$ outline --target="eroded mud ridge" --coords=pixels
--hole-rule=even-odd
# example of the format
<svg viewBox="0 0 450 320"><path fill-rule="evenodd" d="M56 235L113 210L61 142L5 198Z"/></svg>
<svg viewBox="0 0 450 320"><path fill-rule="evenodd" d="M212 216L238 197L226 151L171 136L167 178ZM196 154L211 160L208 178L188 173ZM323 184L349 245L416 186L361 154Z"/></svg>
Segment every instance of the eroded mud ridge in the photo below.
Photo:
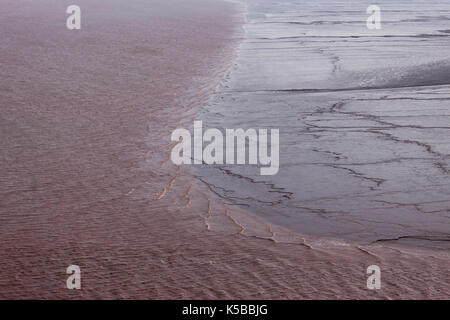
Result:
<svg viewBox="0 0 450 320"><path fill-rule="evenodd" d="M450 75L449 34L444 31L449 29L450 5L442 0L431 5L425 1L381 1L382 30L368 30L365 25L365 9L371 3L324 1L307 2L295 1L248 1L246 36L240 47L238 57L216 100L203 114L204 126L224 128L280 128L280 171L275 177L261 177L255 168L238 166L202 167L197 174L216 193L230 203L239 205L271 221L302 233L348 239L366 244L391 242L445 249L450 249Z"/></svg>

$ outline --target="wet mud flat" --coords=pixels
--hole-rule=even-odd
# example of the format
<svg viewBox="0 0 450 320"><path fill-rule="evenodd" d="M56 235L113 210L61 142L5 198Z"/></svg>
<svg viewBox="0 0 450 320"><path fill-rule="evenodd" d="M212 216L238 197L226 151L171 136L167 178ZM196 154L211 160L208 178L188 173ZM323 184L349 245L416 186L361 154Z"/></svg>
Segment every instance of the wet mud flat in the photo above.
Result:
<svg viewBox="0 0 450 320"><path fill-rule="evenodd" d="M239 55L217 98L202 114L204 126L216 128L278 128L280 132L280 169L276 176L261 176L256 166L203 166L196 174L227 202L258 214L263 218L301 233L350 240L366 244L384 242L449 250L450 210L450 76L449 35L444 31L449 29L450 5L442 0L431 4L424 1L381 1L382 29L370 30L365 26L367 2L306 1L249 1L247 7L246 36L239 48Z"/></svg>
<svg viewBox="0 0 450 320"><path fill-rule="evenodd" d="M380 242L371 246L299 234L243 209L215 193L213 189L196 179L190 167L174 165L170 160L171 134L175 128L188 126L197 118L201 107L210 107L210 100L218 91L216 86L227 74L240 33L236 29L242 18L240 9L229 3L198 0L186 1L119 1L79 1L83 15L82 32L69 38L64 25L66 3L58 1L2 1L0 24L2 55L0 93L2 111L0 115L2 179L0 185L0 297L6 299L285 299L448 298L449 254L444 251L399 249ZM367 290L366 268L374 264L381 266L383 290ZM68 290L66 269L71 263L81 267L81 290ZM350 105L332 105L343 101L333 98L326 99L324 112L349 111Z"/></svg>

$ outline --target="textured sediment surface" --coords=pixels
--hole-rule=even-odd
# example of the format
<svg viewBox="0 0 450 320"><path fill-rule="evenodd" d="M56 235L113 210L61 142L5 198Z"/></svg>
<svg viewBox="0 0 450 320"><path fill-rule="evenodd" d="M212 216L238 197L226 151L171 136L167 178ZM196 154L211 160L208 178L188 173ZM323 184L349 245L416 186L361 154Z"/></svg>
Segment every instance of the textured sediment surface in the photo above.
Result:
<svg viewBox="0 0 450 320"><path fill-rule="evenodd" d="M197 171L200 178L229 203L237 204L271 221L302 233L346 239L365 244L385 242L450 250L450 110L448 106L450 99L450 36L444 31L449 29L450 4L446 1L379 1L382 15L380 30L369 30L365 24L370 1L300 1L246 0L248 7L245 37L232 71L214 101L202 116L204 128L275 128L280 130L280 170L276 176L259 176L259 169L251 166L235 166L205 167Z"/></svg>
<svg viewBox="0 0 450 320"><path fill-rule="evenodd" d="M2 1L0 20L1 79L0 92L2 111L0 116L2 180L0 186L0 298L136 298L140 299L185 298L448 298L449 257L446 252L393 249L378 244L368 247L332 240L302 236L271 224L232 205L225 204L203 184L194 179L188 167L176 167L169 161L170 134L174 128L191 124L199 106L205 105L231 59L237 18L235 7L229 3L198 0L188 1L127 1L126 6L116 1L79 1L84 19L81 32L65 30L65 4L59 1ZM382 290L370 291L366 288L366 267L374 263L382 269ZM72 264L81 266L82 290L66 290L66 267Z"/></svg>

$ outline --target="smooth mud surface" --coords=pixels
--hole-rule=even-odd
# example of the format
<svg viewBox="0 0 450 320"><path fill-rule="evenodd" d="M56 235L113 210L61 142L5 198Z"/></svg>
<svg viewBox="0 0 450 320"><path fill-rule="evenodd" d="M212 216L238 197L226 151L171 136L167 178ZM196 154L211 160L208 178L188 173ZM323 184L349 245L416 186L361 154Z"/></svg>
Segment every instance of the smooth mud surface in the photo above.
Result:
<svg viewBox="0 0 450 320"><path fill-rule="evenodd" d="M229 203L237 204L271 221L301 233L345 239L367 244L389 242L444 249L450 249L450 56L449 52L450 4L445 1L383 1L378 4L382 10L382 29L370 30L365 26L367 1L295 1L247 0L246 36L239 49L239 56L215 101L203 114L203 126L217 128L276 128L280 130L280 170L276 176L260 176L258 168L250 166L206 166L198 170L199 177Z"/></svg>

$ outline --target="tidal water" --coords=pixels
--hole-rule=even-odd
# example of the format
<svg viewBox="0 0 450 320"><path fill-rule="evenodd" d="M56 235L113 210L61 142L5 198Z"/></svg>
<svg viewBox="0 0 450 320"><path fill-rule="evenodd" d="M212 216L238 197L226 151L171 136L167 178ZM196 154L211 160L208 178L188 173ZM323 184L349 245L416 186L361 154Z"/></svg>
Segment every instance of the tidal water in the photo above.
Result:
<svg viewBox="0 0 450 320"><path fill-rule="evenodd" d="M199 167L195 174L228 203L240 206L272 222L306 234L351 240L365 244L384 242L445 249L450 247L450 1L398 0L378 1L381 11L381 30L369 30L366 25L368 1L332 1L328 0L302 1L244 0L247 7L244 37L233 66L213 101L204 107L200 117L205 128L263 128L280 130L280 169L276 176L260 176L258 167L249 165L220 165Z"/></svg>

